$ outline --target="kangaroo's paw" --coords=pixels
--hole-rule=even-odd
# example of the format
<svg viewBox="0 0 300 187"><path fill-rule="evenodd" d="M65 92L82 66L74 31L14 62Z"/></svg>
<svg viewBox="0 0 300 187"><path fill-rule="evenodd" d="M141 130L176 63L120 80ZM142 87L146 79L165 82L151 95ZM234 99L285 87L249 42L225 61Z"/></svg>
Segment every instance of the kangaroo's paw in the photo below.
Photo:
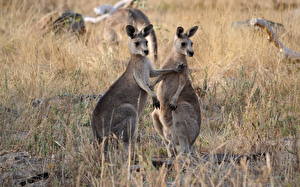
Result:
<svg viewBox="0 0 300 187"><path fill-rule="evenodd" d="M177 67L176 72L179 73L183 72L183 71L186 67L186 65L184 64L179 64Z"/></svg>
<svg viewBox="0 0 300 187"><path fill-rule="evenodd" d="M169 108L173 111L175 111L177 108L177 103L175 99L171 99L170 103L169 104Z"/></svg>
<svg viewBox="0 0 300 187"><path fill-rule="evenodd" d="M156 98L158 97L153 97L152 99L153 103L153 107L157 108L158 110L160 107L160 103L158 99Z"/></svg>

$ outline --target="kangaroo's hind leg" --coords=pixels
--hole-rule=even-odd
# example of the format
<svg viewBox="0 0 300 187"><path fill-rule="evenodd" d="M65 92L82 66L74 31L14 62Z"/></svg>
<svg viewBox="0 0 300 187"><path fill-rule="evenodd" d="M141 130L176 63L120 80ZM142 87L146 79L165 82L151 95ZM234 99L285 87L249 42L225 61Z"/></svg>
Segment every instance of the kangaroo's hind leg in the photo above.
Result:
<svg viewBox="0 0 300 187"><path fill-rule="evenodd" d="M153 114L151 114L154 127L158 134L164 139L163 128L163 126L159 118L159 113L157 109L156 109L151 113Z"/></svg>
<svg viewBox="0 0 300 187"><path fill-rule="evenodd" d="M113 111L112 118L111 126L110 128L111 132L115 134L118 138L122 140L127 150L133 152L134 144L135 140L135 136L138 117L138 115L134 107L130 104L123 104L115 110Z"/></svg>
<svg viewBox="0 0 300 187"><path fill-rule="evenodd" d="M191 146L189 142L189 138L185 130L185 129L187 125L185 124L187 124L186 120L173 120L172 134L174 139L173 141L175 145L175 141L177 146L179 144L180 149L176 151L178 151L180 153L190 153L191 151Z"/></svg>
<svg viewBox="0 0 300 187"><path fill-rule="evenodd" d="M170 141L170 137L165 137L167 136L164 132L163 125L159 117L159 112L158 110L154 110L152 113L152 117L153 123L155 129L161 137L162 138L165 145L167 149L168 155L168 157L174 157L176 154L176 152L174 144Z"/></svg>
<svg viewBox="0 0 300 187"><path fill-rule="evenodd" d="M199 134L199 126L197 120L195 120L195 112L193 108L189 103L185 102L180 102L182 103L178 103L178 106L176 110L172 112L173 122L173 126L172 131L174 135L177 139L180 147L180 152L183 153L191 153L192 145L194 141Z"/></svg>

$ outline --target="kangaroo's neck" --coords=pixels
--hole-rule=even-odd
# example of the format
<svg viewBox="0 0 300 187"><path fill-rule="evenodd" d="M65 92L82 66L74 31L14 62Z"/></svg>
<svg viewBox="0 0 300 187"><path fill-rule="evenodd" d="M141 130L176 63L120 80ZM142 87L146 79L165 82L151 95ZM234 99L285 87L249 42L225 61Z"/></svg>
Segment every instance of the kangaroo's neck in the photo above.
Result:
<svg viewBox="0 0 300 187"><path fill-rule="evenodd" d="M147 57L141 55L131 54L130 60L127 67L127 71L130 71L136 68L141 64L142 64L141 62L145 61L145 60Z"/></svg>
<svg viewBox="0 0 300 187"><path fill-rule="evenodd" d="M173 48L171 54L170 58L175 62L180 62L186 64L187 64L186 56L182 54L177 52L175 48Z"/></svg>
<svg viewBox="0 0 300 187"><path fill-rule="evenodd" d="M135 62L144 60L146 57L138 54L131 54L130 61L135 63Z"/></svg>

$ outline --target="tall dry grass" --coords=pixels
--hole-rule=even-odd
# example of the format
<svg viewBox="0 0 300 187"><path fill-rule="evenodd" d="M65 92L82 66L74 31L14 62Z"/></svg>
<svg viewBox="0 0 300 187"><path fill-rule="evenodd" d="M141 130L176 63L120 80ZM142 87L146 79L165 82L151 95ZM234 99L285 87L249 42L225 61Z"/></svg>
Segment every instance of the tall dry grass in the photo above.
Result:
<svg viewBox="0 0 300 187"><path fill-rule="evenodd" d="M300 184L299 165L296 154L299 147L293 145L294 139L299 132L300 106L300 80L299 65L280 61L277 54L277 49L268 43L265 32L246 30L236 30L230 27L232 22L253 17L261 17L283 23L288 33L280 37L288 46L299 51L300 40L299 13L292 9L280 11L272 9L272 0L260 2L236 0L220 1L165 0L159 1L144 1L141 6L155 26L159 42L159 57L162 61L171 46L176 27L181 25L186 28L199 24L201 28L193 38L195 49L195 56L189 59L190 67L195 70L191 75L195 89L202 86L205 80L208 86L205 96L201 97L202 118L201 133L195 144L195 149L198 155L204 152L215 153L240 154L267 153L266 158L254 162L242 160L240 164L229 162L217 163L191 160L177 161L172 171L164 167L157 170L151 165L151 158L159 156L166 156L166 152L161 140L154 129L149 115L152 109L149 104L142 115L139 125L139 141L135 147L141 168L139 172L129 172L128 160L121 149L111 151L111 163L104 162L100 150L94 147L90 124L90 113L95 105L95 101L74 102L68 97L58 100L51 100L38 107L32 107L31 100L37 98L50 98L59 95L99 94L104 92L124 70L129 56L126 44L117 47L103 46L101 42L101 24L96 26L87 24L87 28L91 33L88 44L67 35L57 36L50 34L43 37L35 26L40 17L52 11L68 8L86 15L92 15L92 8L98 5L116 1L82 0L74 1L52 0L27 1L17 0L0 1L0 126L0 150L13 151L28 151L34 156L51 160L51 164L45 164L45 170L50 171L49 185L58 186L65 185L90 186L162 186L174 184L178 186L184 185L207 186L296 186Z"/></svg>

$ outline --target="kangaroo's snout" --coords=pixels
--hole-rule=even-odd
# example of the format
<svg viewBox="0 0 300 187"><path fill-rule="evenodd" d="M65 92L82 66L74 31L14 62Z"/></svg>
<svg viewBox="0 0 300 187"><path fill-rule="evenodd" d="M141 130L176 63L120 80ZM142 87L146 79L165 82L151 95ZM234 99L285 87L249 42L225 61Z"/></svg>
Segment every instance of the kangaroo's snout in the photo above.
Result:
<svg viewBox="0 0 300 187"><path fill-rule="evenodd" d="M144 50L144 54L147 55L149 54L149 50Z"/></svg>
<svg viewBox="0 0 300 187"><path fill-rule="evenodd" d="M187 51L187 55L190 57L192 57L194 54L194 52L192 51Z"/></svg>

